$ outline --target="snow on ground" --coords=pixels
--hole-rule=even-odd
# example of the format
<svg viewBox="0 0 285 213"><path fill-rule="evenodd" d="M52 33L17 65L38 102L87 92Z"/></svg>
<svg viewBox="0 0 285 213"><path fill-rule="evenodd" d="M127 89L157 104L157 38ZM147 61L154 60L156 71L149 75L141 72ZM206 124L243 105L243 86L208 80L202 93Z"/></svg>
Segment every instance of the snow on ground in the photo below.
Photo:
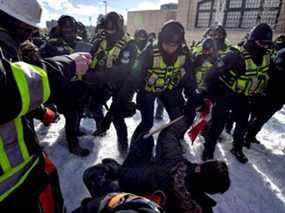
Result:
<svg viewBox="0 0 285 213"><path fill-rule="evenodd" d="M214 196L218 203L217 207L213 211L217 213L284 213L285 211L285 109L277 113L263 129L258 136L262 143L261 145L254 144L250 150L244 149L250 161L245 165L241 164L235 160L229 151L231 148L231 136L224 132L222 142L217 145L216 158L225 160L229 165L231 180L231 187L229 191L222 195L218 195ZM119 162L123 162L122 158L117 150L116 135L113 126L105 137L94 137L90 135L96 127L94 121L90 119L83 119L81 122L81 129L88 134L80 138L80 142L83 147L89 148L93 152L86 158L80 158L71 154L68 152L64 134L64 120L63 118L57 123L52 125L48 128L36 122L36 128L39 134L42 146L56 165L59 173L61 186L66 205L69 212L80 205L80 201L89 195L82 181L82 175L85 169L99 162L104 158L109 157L116 158ZM192 147L186 138L184 144L186 157L194 161L200 161L200 156L203 149L203 139L199 138ZM129 138L140 120L140 116L138 112L133 118L127 119L127 123L129 131ZM168 119L164 121L159 123L155 122L155 126L159 126Z"/></svg>

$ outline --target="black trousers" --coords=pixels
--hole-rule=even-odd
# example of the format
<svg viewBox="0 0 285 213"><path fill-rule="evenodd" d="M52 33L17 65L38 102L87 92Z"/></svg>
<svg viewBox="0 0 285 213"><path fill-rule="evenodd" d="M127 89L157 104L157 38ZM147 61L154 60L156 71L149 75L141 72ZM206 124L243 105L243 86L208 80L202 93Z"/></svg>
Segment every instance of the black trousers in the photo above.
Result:
<svg viewBox="0 0 285 213"><path fill-rule="evenodd" d="M89 109L92 113L94 119L96 123L96 129L101 129L102 122L104 118L103 107L103 105L97 101L96 100L95 98L91 98L91 102L89 106L90 109Z"/></svg>
<svg viewBox="0 0 285 213"><path fill-rule="evenodd" d="M71 148L78 145L79 141L77 137L79 135L79 131L80 121L83 115L84 108L85 104L88 100L88 97L87 88L84 82L80 81L73 81L68 84L64 89L63 96L61 102L60 110L61 112L64 116L66 120L65 125L66 140L67 140L69 148Z"/></svg>
<svg viewBox="0 0 285 213"><path fill-rule="evenodd" d="M67 139L69 149L71 149L77 146L78 146L79 142L78 137L79 133L80 121L82 117L83 113L80 109L76 110L73 110L65 111L63 114L65 118L65 127L66 141Z"/></svg>
<svg viewBox="0 0 285 213"><path fill-rule="evenodd" d="M250 110L250 104L247 96L231 94L230 95L222 97L216 100L215 104L212 111L212 117L207 127L207 131L205 137L205 151L212 155L215 151L215 147L218 139L224 128L227 121L228 121L229 115L231 109L232 117L233 121L237 123L233 135L233 139L234 147L238 149L242 149L244 142L244 137L247 130L248 125L248 121Z"/></svg>
<svg viewBox="0 0 285 213"><path fill-rule="evenodd" d="M163 117L164 107L162 103L158 98L157 100L157 104L155 117L158 118L162 118Z"/></svg>
<svg viewBox="0 0 285 213"><path fill-rule="evenodd" d="M98 129L100 129L104 120L103 107L102 109L103 104L107 102L111 97L112 97L114 102L116 99L115 95L112 96L111 93L107 91L103 90L99 91L99 89L93 88L94 92L91 97L92 97L91 111L93 115L96 122L97 128ZM119 151L125 152L127 150L128 146L128 134L127 127L124 116L116 115L116 114L112 116L112 122L115 128L117 135L118 145Z"/></svg>
<svg viewBox="0 0 285 213"><path fill-rule="evenodd" d="M283 105L283 103L274 99L273 99L269 96L264 96L257 99L252 102L251 117L249 123L247 135L247 137L251 138L255 137L262 128L265 123L267 123L270 118L278 111L282 109Z"/></svg>
<svg viewBox="0 0 285 213"><path fill-rule="evenodd" d="M137 106L141 113L141 121L139 125L137 127L132 137L135 138L142 133L146 133L147 132L151 129L153 125L154 113L154 103L157 97L160 101L161 101L165 108L171 120L173 120L178 117L182 115L182 109L184 105L184 98L183 98L181 90L177 89L175 89L171 91L167 91L157 94L155 93L151 93L144 90L140 90L137 95Z"/></svg>

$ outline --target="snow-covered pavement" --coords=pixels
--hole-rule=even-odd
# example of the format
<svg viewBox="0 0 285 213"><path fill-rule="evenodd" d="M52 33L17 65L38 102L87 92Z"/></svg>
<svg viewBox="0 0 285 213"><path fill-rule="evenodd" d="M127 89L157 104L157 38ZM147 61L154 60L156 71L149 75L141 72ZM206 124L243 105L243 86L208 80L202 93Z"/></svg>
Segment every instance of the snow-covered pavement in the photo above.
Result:
<svg viewBox="0 0 285 213"><path fill-rule="evenodd" d="M219 205L213 210L217 213L285 213L285 110L284 108L274 116L258 136L262 143L261 145L254 144L250 150L244 149L250 161L245 165L241 164L235 160L229 151L231 148L231 135L223 134L224 141L219 143L216 153L216 158L225 160L229 165L231 180L231 187L229 191L222 195L214 196ZM82 175L85 169L101 161L103 158L110 157L114 158L121 162L122 158L117 150L116 135L113 126L106 136L101 138L87 135L80 138L81 145L93 150L91 155L86 158L80 158L69 153L67 149L64 133L64 118L57 123L47 128L36 122L36 128L39 134L41 144L58 168L61 186L66 205L69 212L80 205L80 201L89 195L82 181ZM192 147L186 138L185 143L185 155L190 159L196 161L200 161L200 155L203 148L202 142L202 138L199 138ZM95 124L93 120L89 119L84 119L81 123L81 129L87 133L91 133L95 128ZM133 118L127 119L129 138L140 120L139 112ZM162 124L156 122L156 126Z"/></svg>

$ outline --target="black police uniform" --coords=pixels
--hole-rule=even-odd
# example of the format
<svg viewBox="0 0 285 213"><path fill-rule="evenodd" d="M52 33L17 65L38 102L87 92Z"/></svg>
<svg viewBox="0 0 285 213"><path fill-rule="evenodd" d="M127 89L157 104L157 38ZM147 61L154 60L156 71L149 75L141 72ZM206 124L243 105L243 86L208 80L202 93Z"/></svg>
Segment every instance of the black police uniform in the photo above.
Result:
<svg viewBox="0 0 285 213"><path fill-rule="evenodd" d="M93 112L95 119L97 118L96 123L103 123L105 127L97 125L97 129L103 128L105 132L112 121L114 125L117 133L119 150L122 154L126 153L128 145L128 140L127 127L123 115L118 112L119 108L115 109L114 104L118 102L118 92L119 92L131 71L136 58L136 47L132 38L128 35L123 33L109 36L104 32L99 32L94 40L94 45L91 53L93 56L93 61L91 65L91 68L83 79L88 86L89 94L92 100L91 109ZM113 98L109 111L103 121L102 106L112 97Z"/></svg>
<svg viewBox="0 0 285 213"><path fill-rule="evenodd" d="M133 135L133 139L143 132L147 132L153 127L154 105L155 98L158 98L162 101L171 120L172 120L182 115L182 110L185 102L181 92L184 88L188 98L193 104L194 109L198 99L196 88L196 83L190 71L191 67L191 60L189 54L188 48L184 46L173 56L168 56L157 46L149 46L143 53L139 64L135 67L130 77L129 84L122 89L121 99L124 103L130 101L134 91L139 90L137 94L137 107L141 113L141 122L137 127ZM162 60L166 65L163 67L159 67ZM162 74L152 73L152 69ZM162 82L161 87L156 86ZM178 65L179 61L183 63ZM164 82L166 82L166 88Z"/></svg>
<svg viewBox="0 0 285 213"><path fill-rule="evenodd" d="M212 113L212 118L209 124L209 126L205 135L205 149L202 158L205 160L213 157L217 141L219 136L223 130L228 117L229 110L231 110L233 118L236 123L236 127L233 136L233 143L234 148L232 150L237 159L244 164L247 160L242 151L242 148L244 144L244 138L248 125L248 121L250 110L250 100L254 99L257 95L253 94L245 94L246 88L238 83L234 86L236 79L245 74L247 69L251 69L246 67L246 60L252 60L251 65L262 67L264 70L263 76L268 76L271 64L270 56L250 42L247 42L242 48L244 49L240 52L233 50L227 53L223 59L223 65L219 67L211 72L209 72L206 78L207 91L209 95L215 102ZM259 84L261 93L264 88L264 84ZM265 82L266 85L268 78L266 77ZM249 84L240 83L248 86ZM264 64L266 61L266 67Z"/></svg>
<svg viewBox="0 0 285 213"><path fill-rule="evenodd" d="M81 134L79 128L81 119L83 115L83 111L87 100L87 89L85 83L75 77L72 81L65 85L64 92L61 100L58 105L59 112L63 114L66 120L65 123L65 127L66 139L68 143L68 147L71 152L77 148L80 148L79 143L78 137ZM54 38L49 40L46 45L42 47L40 51L42 57L49 57L70 54L74 52L76 47L80 40L76 39L72 42L65 41L62 37L57 37L59 38ZM89 150L83 149L83 153L76 153L80 155L85 155L89 154Z"/></svg>
<svg viewBox="0 0 285 213"><path fill-rule="evenodd" d="M256 138L257 133L259 132L264 124L268 122L268 121L277 111L281 110L285 102L285 97L284 93L280 92L284 89L285 75L285 47L277 52L276 57L274 60L274 65L273 69L271 73L271 77L268 83L268 87L265 92L265 95L260 97L253 106L247 134L245 139L247 147L250 147L250 143L260 143Z"/></svg>

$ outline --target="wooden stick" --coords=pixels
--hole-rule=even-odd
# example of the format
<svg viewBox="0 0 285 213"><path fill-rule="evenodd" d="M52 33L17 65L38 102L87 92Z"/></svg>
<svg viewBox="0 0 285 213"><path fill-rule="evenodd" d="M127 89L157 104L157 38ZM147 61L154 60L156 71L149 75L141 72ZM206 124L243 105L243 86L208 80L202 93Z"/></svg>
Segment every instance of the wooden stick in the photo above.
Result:
<svg viewBox="0 0 285 213"><path fill-rule="evenodd" d="M142 137L145 139L146 139L151 136L159 132L175 123L180 120L185 116L183 115L173 120L166 124L161 125L161 126L156 129L149 131L150 132L146 134Z"/></svg>

